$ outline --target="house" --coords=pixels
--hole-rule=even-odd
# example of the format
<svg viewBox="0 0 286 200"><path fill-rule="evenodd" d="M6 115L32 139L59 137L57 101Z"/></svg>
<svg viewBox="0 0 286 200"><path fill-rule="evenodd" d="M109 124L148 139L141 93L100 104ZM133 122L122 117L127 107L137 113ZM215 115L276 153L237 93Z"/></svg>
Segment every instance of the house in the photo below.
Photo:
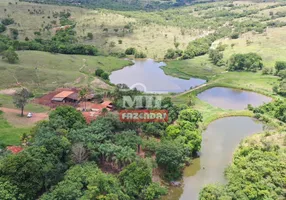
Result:
<svg viewBox="0 0 286 200"><path fill-rule="evenodd" d="M59 93L54 96L51 101L54 102L61 102L63 103L70 102L74 103L78 101L79 100L78 93L77 93L73 91L63 91Z"/></svg>

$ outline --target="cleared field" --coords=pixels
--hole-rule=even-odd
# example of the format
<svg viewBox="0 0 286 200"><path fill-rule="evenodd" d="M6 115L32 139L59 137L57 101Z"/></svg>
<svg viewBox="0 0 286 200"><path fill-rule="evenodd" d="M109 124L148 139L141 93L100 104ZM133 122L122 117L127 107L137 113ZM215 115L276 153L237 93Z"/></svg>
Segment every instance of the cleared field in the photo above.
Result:
<svg viewBox="0 0 286 200"><path fill-rule="evenodd" d="M115 58L115 57L92 56L70 55L52 54L50 53L34 51L19 51L19 63L15 64L10 64L0 59L0 88L10 88L16 86L22 85L27 87L36 93L40 93L53 90L59 87L73 87L87 85L95 79L92 75L93 75L96 69L101 68L108 72L118 69L130 64L130 61ZM94 88L98 86L93 83Z"/></svg>

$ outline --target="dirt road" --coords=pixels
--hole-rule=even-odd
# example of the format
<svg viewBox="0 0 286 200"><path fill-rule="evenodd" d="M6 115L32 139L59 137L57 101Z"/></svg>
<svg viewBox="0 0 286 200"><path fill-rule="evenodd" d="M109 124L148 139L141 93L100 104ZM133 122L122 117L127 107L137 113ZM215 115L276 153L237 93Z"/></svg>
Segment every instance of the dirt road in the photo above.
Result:
<svg viewBox="0 0 286 200"><path fill-rule="evenodd" d="M32 118L28 118L26 117L28 113L28 112L25 111L24 113L24 117L20 117L20 115L21 111L17 109L6 108L4 107L0 107L0 111L1 109L4 113L4 116L10 124L16 127L21 127L32 126L38 122L43 120L48 119L48 113L33 113L33 117Z"/></svg>

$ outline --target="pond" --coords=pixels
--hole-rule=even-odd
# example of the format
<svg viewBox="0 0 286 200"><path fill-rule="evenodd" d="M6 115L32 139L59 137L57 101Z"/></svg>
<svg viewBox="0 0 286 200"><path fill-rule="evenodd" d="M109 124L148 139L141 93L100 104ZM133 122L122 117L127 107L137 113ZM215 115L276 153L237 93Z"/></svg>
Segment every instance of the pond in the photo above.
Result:
<svg viewBox="0 0 286 200"><path fill-rule="evenodd" d="M253 92L246 91L234 89L219 87L215 87L210 89L209 89L199 94L198 93L198 98L216 107L222 108L225 109L242 110L246 108L247 108L248 103L255 107L262 105L263 103L267 103L273 100L269 97Z"/></svg>
<svg viewBox="0 0 286 200"><path fill-rule="evenodd" d="M137 60L133 61L134 65L115 71L111 73L110 78L111 83L116 84L125 84L132 89L136 87L139 90L144 91L148 93L166 93L170 92L175 93L183 92L192 88L200 85L205 83L206 81L202 79L195 78L191 78L188 80L178 78L166 75L161 68L167 65L163 62L156 62L150 58L146 60Z"/></svg>
<svg viewBox="0 0 286 200"><path fill-rule="evenodd" d="M235 150L238 146L241 140L255 133L261 132L263 129L263 125L251 118L247 117L229 117L217 120L211 123L203 134L201 154L200 158L194 159L192 164L184 170L183 187L171 187L169 191L169 195L162 198L165 200L197 200L199 197L199 193L203 186L208 184L217 183L225 184L224 171L227 166L231 163L233 154Z"/></svg>

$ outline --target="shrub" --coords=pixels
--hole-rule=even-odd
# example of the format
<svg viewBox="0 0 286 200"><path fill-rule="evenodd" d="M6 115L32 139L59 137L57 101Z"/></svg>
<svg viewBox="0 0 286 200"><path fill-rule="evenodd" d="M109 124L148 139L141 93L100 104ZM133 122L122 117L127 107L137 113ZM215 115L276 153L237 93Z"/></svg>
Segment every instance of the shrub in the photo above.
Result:
<svg viewBox="0 0 286 200"><path fill-rule="evenodd" d="M275 65L276 73L277 73L281 70L282 70L286 69L286 62L284 61L276 61Z"/></svg>
<svg viewBox="0 0 286 200"><path fill-rule="evenodd" d="M138 54L136 51L135 56L135 58L145 58L148 56L142 52L138 52Z"/></svg>
<svg viewBox="0 0 286 200"><path fill-rule="evenodd" d="M103 70L99 68L99 69L96 70L95 73L96 76L101 76L104 72L104 70Z"/></svg>
<svg viewBox="0 0 286 200"><path fill-rule="evenodd" d="M91 40L93 39L93 34L89 32L87 35L88 39Z"/></svg>
<svg viewBox="0 0 286 200"><path fill-rule="evenodd" d="M168 49L167 52L164 57L166 59L175 59L182 56L183 55L183 51L179 50L172 49Z"/></svg>
<svg viewBox="0 0 286 200"><path fill-rule="evenodd" d="M8 26L6 25L10 25L14 23L14 20L11 18L6 18L1 21L3 25Z"/></svg>
<svg viewBox="0 0 286 200"><path fill-rule="evenodd" d="M232 33L230 37L232 38L230 39L238 39L239 37L239 33Z"/></svg>
<svg viewBox="0 0 286 200"><path fill-rule="evenodd" d="M264 75L268 75L273 73L273 69L271 68L265 67L264 69L263 67L262 74Z"/></svg>
<svg viewBox="0 0 286 200"><path fill-rule="evenodd" d="M109 80L109 74L105 72L101 74L100 77L104 79L105 80Z"/></svg>
<svg viewBox="0 0 286 200"><path fill-rule="evenodd" d="M0 25L0 33L4 32L6 29L5 25L1 24Z"/></svg>
<svg viewBox="0 0 286 200"><path fill-rule="evenodd" d="M125 52L126 55L135 55L136 53L136 49L132 47L128 48L127 48Z"/></svg>

